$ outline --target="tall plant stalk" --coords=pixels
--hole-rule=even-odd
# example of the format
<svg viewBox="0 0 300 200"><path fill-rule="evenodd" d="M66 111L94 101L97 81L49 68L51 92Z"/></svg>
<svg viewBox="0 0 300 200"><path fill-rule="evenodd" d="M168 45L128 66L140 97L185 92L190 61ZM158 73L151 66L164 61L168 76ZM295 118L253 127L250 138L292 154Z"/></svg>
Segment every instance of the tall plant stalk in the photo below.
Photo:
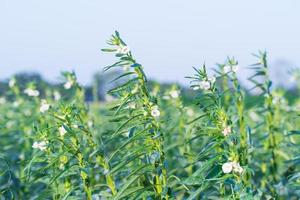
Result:
<svg viewBox="0 0 300 200"><path fill-rule="evenodd" d="M115 52L119 60L114 64L105 68L105 71L115 67L121 67L126 68L125 72L114 80L115 81L125 77L129 78L125 83L111 90L110 93L120 96L121 103L116 108L116 115L121 113L122 111L126 112L130 107L134 109L129 114L129 118L115 133L116 136L125 126L131 125L132 127L129 131L139 127L146 130L142 132L150 133L144 136L145 141L144 145L149 146L146 157L150 165L151 162L154 170L152 174L153 179L149 181L153 184L156 197L160 199L168 199L169 197L167 185L167 171L165 165L164 139L164 135L160 123L158 119L161 114L155 98L150 95L147 84L147 80L142 65L138 64L133 57L131 52L126 44L120 37L119 33L115 32L108 44L112 46L112 49L103 49L103 51L110 52ZM140 166L143 162L138 161ZM129 93L123 92L125 91L132 91ZM132 124L133 120L136 124Z"/></svg>
<svg viewBox="0 0 300 200"><path fill-rule="evenodd" d="M264 143L264 150L270 153L270 160L267 160L262 166L262 170L265 172L269 170L270 176L266 177L262 180L262 187L266 188L271 192L273 196L276 196L276 190L274 187L277 182L278 178L278 164L277 158L276 151L278 144L276 140L276 126L277 126L275 118L274 98L271 90L272 82L269 77L268 71L267 56L267 52L259 52L259 54L255 55L259 60L259 62L253 65L252 69L256 71L254 75L249 78L250 81L254 83L256 87L262 90L264 97L264 102L265 126L267 134L267 138ZM261 83L254 79L257 77L263 77L263 82Z"/></svg>

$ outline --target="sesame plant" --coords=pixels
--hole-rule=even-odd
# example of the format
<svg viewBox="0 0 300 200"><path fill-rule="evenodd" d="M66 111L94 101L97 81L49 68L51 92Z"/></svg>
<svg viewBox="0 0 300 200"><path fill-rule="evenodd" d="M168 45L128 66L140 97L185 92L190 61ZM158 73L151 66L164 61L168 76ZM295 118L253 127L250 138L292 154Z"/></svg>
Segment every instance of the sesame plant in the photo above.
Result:
<svg viewBox="0 0 300 200"><path fill-rule="evenodd" d="M136 198L140 198L150 196L154 198L165 199L169 199L169 189L167 185L168 173L166 169L164 145L164 135L159 118L161 114L156 97L150 94L147 84L147 78L144 72L142 65L136 62L131 52L125 43L120 37L117 31L107 43L112 47L108 49L103 49L103 51L113 52L118 59L118 61L112 65L105 68L105 71L115 67L121 66L125 72L115 79L127 78L123 84L114 88L109 91L112 95L116 95L119 101L112 109L115 113L116 118L120 117L121 125L112 135L112 138L125 133L128 137L115 152L113 152L109 159L113 162L114 157L120 156L122 150L126 148L126 154L119 158L117 163L122 165L117 167L115 171L107 173L119 173L114 176L118 177L120 173L126 182L120 181L121 189L114 195L116 199L123 198L136 195ZM131 191L131 193L126 193L125 190Z"/></svg>
<svg viewBox="0 0 300 200"><path fill-rule="evenodd" d="M238 61L234 58L228 57L225 62L214 67L203 65L195 70L194 75L187 77L190 82L189 87L178 84L163 84L147 79L147 67L139 63L119 33L115 32L107 42L108 47L101 51L114 55L116 62L104 68L104 76L97 76L92 88L85 88L78 82L75 72L63 72L59 84L49 86L36 80L24 82L15 75L5 82L0 94L0 199L56 199L119 200L124 199L161 200L182 199L186 200L205 199L300 199L300 193L300 129L299 70L290 70L292 90L273 86L270 76L266 51L254 55L257 62L248 69L253 75L247 79L252 88L246 88L239 79L240 67ZM111 77L105 101L100 101L98 87L106 82L101 77ZM91 92L93 97L86 96Z"/></svg>
<svg viewBox="0 0 300 200"><path fill-rule="evenodd" d="M201 124L200 129L197 133L203 142L203 146L200 152L197 156L199 157L197 161L199 166L197 171L190 177L186 180L192 179L191 183L197 186L194 196L198 195L207 198L208 192L210 196L221 196L224 198L231 198L235 199L244 198L248 195L247 187L247 182L244 177L246 173L247 166L241 166L241 162L244 156L240 153L239 148L242 144L241 135L237 128L236 124L226 101L231 101L231 98L227 98L226 94L229 90L224 90L225 87L221 88L217 86L216 81L220 81L232 79L237 86L235 77L229 74L236 73L238 65L229 61L228 65L221 65L220 70L216 70L217 75L209 76L205 65L200 69L195 69L196 73L194 77L188 77L192 79L191 83L194 90L201 90L201 92L197 98L199 107L201 111L201 115L194 120L194 122L201 120Z"/></svg>
<svg viewBox="0 0 300 200"><path fill-rule="evenodd" d="M263 117L258 125L254 127L255 131L258 136L256 136L255 149L259 149L259 151L255 151L255 157L261 158L258 163L255 164L260 166L253 169L257 170L256 175L261 174L261 178L257 178L253 181L259 181L258 185L262 191L274 197L278 197L283 194L292 193L296 191L289 191L290 188L287 186L289 174L295 170L295 163L290 161L292 158L298 156L293 153L294 140L299 140L294 137L294 131L290 132L293 128L286 124L285 121L289 120L292 124L299 119L297 117L297 112L293 112L286 103L286 100L280 95L281 91L271 90L272 82L269 77L268 73L267 52L258 52L260 53L254 56L258 58L258 62L251 66L255 73L249 80L254 83L254 88L260 88L264 97L263 105L256 109ZM263 79L261 81L257 80L259 76ZM268 176L264 176L264 174L268 174Z"/></svg>

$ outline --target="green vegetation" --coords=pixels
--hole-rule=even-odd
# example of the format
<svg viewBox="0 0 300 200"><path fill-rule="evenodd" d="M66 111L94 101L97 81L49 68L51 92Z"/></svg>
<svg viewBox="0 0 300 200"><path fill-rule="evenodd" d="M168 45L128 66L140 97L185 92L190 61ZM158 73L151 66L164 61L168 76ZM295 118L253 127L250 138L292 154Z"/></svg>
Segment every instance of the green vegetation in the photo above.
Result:
<svg viewBox="0 0 300 200"><path fill-rule="evenodd" d="M111 80L110 88L106 96L100 87L107 82L98 75L94 77L93 87L84 88L77 82L75 73L66 72L62 74L63 84L50 84L42 80L38 75L31 76L13 76L8 83L1 83L0 112L0 199L141 199L145 200L158 199L300 199L300 115L299 85L295 92L272 87L272 82L268 75L267 53L261 52L254 56L257 62L251 67L253 74L248 80L254 85L252 89L260 92L259 96L253 96L241 84L237 78L239 68L237 60L229 57L225 63L216 66L211 75L205 65L195 69L195 74L186 78L190 79L190 89L177 85L162 85L147 79L143 66L135 58L126 44L117 32L108 41L108 48L102 51L115 55L117 61L104 69ZM294 81L300 81L299 71L293 71Z"/></svg>

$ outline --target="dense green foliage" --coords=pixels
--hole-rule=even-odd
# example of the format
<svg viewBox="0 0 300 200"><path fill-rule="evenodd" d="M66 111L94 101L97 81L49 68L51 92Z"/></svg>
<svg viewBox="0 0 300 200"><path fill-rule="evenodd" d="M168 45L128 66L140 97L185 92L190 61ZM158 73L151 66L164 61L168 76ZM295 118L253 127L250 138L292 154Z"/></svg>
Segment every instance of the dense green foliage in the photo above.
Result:
<svg viewBox="0 0 300 200"><path fill-rule="evenodd" d="M87 102L84 88L77 83L75 74L67 72L62 74L64 84L50 87L44 84L43 89L37 87L36 80L25 85L21 84L19 78L13 77L5 87L5 92L0 99L0 199L167 199L300 199L300 193L300 118L299 114L300 102L296 94L288 95L286 90L273 88L268 75L267 55L264 51L256 55L257 63L251 66L254 75L249 78L254 90L259 91L259 97L250 97L249 92L244 89L237 78L238 62L231 57L223 64L219 64L214 70L214 75L210 75L204 66L195 70L195 74L189 77L192 90L185 92L177 85L166 87L148 81L142 65L137 62L129 48L116 32L108 42L109 47L102 50L116 55L116 62L103 70L108 71L119 70L113 81L113 87L108 92L110 101L100 103L96 97L93 102ZM295 80L299 82L299 71L294 71ZM96 92L90 87L90 93ZM98 79L97 84L102 84Z"/></svg>

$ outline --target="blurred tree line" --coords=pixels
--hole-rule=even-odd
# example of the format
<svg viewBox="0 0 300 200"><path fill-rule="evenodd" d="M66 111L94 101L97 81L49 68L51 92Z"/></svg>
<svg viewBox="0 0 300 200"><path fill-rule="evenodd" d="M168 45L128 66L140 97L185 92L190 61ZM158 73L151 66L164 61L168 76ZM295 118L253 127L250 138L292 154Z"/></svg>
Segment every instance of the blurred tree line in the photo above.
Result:
<svg viewBox="0 0 300 200"><path fill-rule="evenodd" d="M106 73L99 72L93 75L92 80L92 84L83 86L85 93L85 99L87 102L98 101L102 102L109 101L112 97L107 95L107 91L122 83L126 82L126 79L121 80L111 83L111 81L120 74L119 70L114 72L104 72ZM13 76L17 81L17 83L22 92L26 88L28 84L34 82L37 90L39 90L42 97L44 96L47 88L51 88L52 90L56 90L62 93L65 93L63 86L64 80L56 82L51 82L46 80L38 73L18 73ZM159 87L162 93L169 89L175 85L180 89L182 97L184 102L189 102L194 101L194 91L187 87L183 85L176 83L159 83L154 80L149 80L148 83L150 88L152 89L156 87ZM246 103L248 106L252 106L263 99L259 95L254 95L249 92L246 92ZM293 101L297 100L300 96L299 92L296 88L292 88L287 90L285 89L286 93L285 96L289 101ZM8 84L9 80L0 80L0 96L3 96L5 92L9 90ZM244 91L248 91L244 87Z"/></svg>

